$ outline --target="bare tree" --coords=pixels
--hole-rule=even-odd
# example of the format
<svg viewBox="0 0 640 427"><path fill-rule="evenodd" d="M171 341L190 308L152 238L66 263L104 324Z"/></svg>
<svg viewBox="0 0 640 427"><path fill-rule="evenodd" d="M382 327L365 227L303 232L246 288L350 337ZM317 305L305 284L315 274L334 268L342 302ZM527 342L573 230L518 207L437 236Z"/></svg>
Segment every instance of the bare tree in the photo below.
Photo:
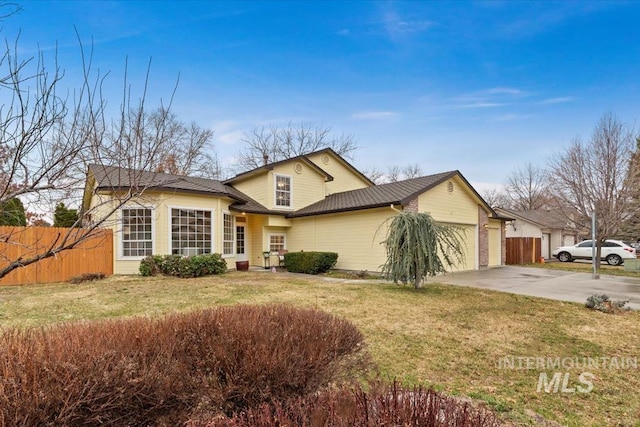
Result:
<svg viewBox="0 0 640 427"><path fill-rule="evenodd" d="M396 165L392 165L394 166L388 166L387 171L385 182L389 183L393 182L397 182L403 179L401 174L402 174L400 166Z"/></svg>
<svg viewBox="0 0 640 427"><path fill-rule="evenodd" d="M482 196L485 201L493 208L497 208L498 207L502 208L511 209L511 199L504 192L494 188L483 191Z"/></svg>
<svg viewBox="0 0 640 427"><path fill-rule="evenodd" d="M415 178L422 176L422 171L420 165L416 163L417 164L410 164L403 167L396 165L388 166L386 173L376 168L373 169L364 173L367 176L376 184L380 184L396 182L403 180Z"/></svg>
<svg viewBox="0 0 640 427"><path fill-rule="evenodd" d="M363 174L369 178L375 185L382 184L385 182L385 174L382 170L375 167L372 168L367 170L362 170Z"/></svg>
<svg viewBox="0 0 640 427"><path fill-rule="evenodd" d="M413 164L409 164L402 168L402 174L405 180L406 179L411 179L416 178L422 176L422 171L420 165L417 163Z"/></svg>
<svg viewBox="0 0 640 427"><path fill-rule="evenodd" d="M529 162L522 167L513 170L508 177L505 186L505 191L507 196L511 201L510 205L514 210L525 211L530 211L540 209L546 206L549 202L549 179L546 171L542 168L536 166Z"/></svg>
<svg viewBox="0 0 640 427"><path fill-rule="evenodd" d="M626 220L621 226L618 237L625 240L640 243L640 216L636 215L629 215ZM631 157L629 167L629 174L640 173L640 171L634 165L640 164L640 137L635 137L635 150ZM640 211L640 194L634 194L630 203L632 206L631 211ZM630 181L634 182L636 180L640 179L640 176L630 176Z"/></svg>
<svg viewBox="0 0 640 427"><path fill-rule="evenodd" d="M143 108L134 108L121 112L120 121L107 123L100 135L96 135L96 141L100 138L100 144L91 144L95 152L90 153L92 159L96 159L102 164L121 164L128 161L127 167L135 169L148 169L171 174L197 176L211 178L219 178L220 172L219 163L211 142L213 131L201 127L193 122L188 124L179 120L177 116L162 106L150 112ZM135 148L136 156L131 156L131 148Z"/></svg>
<svg viewBox="0 0 640 427"><path fill-rule="evenodd" d="M83 81L70 96L67 88L62 92L64 72L55 60L49 65L43 53L26 59L20 59L17 40L13 45L5 41L5 49L0 58L0 96L4 102L0 110L0 203L19 197L31 212L40 213L62 200L70 206L81 206L78 219L72 228L62 230L53 241L39 242L29 247L21 239L22 228L13 228L0 234L0 278L19 268L35 263L75 247L100 233L100 229L114 224L116 213L124 204L143 202L146 193L159 183L153 176L168 162L166 154L175 149L184 149L187 159L179 171L192 170L199 162L197 152L210 137L210 133L196 127L188 128L183 135L188 143L178 146L168 140L172 134L171 128L179 123L170 112L171 101L146 114L148 75L143 83L144 90L139 99L132 100L130 86L125 77L119 115L114 120L106 116L106 102L102 97L102 87L105 77L92 71L92 53L86 54L80 43L80 52L83 62ZM88 185L83 195L88 162L117 166L119 172L109 183L113 197L83 204L91 199L92 186Z"/></svg>
<svg viewBox="0 0 640 427"><path fill-rule="evenodd" d="M290 122L285 126L280 127L276 126L255 128L244 134L243 140L245 147L237 154L237 170L250 170L263 165L265 161L273 162L310 153L325 148L331 148L339 154L349 159L357 148L356 143L352 135L343 135L336 136L332 134L332 129L308 122L302 122L295 124Z"/></svg>
<svg viewBox="0 0 640 427"><path fill-rule="evenodd" d="M628 128L611 112L603 116L595 128L589 142L575 139L567 149L551 160L550 167L554 180L553 191L564 211L570 213L567 218L578 227L590 224L591 215L595 212L597 220L596 229L598 244L596 266L600 265L601 244L608 238L614 237L619 232L620 226L627 218L637 216L640 212L638 204L634 202L640 194L640 164L634 157L634 140Z"/></svg>

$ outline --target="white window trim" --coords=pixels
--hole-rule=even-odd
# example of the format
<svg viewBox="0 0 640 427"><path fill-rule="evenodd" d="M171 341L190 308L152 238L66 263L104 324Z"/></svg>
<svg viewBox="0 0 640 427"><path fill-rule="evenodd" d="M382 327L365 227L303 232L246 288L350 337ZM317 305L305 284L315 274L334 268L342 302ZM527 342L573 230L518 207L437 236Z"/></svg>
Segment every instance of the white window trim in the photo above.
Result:
<svg viewBox="0 0 640 427"><path fill-rule="evenodd" d="M274 187L274 205L275 209L293 210L293 176L284 174L274 174L274 181L273 179ZM289 194L289 198L290 206L281 206L277 204L277 181L278 177L287 178L289 179L290 187Z"/></svg>
<svg viewBox="0 0 640 427"><path fill-rule="evenodd" d="M124 239L123 238L123 217L122 210L141 209L147 209L151 211L151 215L152 251L152 255L156 253L156 244L155 225L156 221L155 214L155 209L153 206L139 205L124 205L119 208L117 214L117 225L119 228L116 241L118 246L117 251L117 260L134 261L144 260L145 256L125 256L123 248Z"/></svg>
<svg viewBox="0 0 640 427"><path fill-rule="evenodd" d="M206 208L189 206L171 205L167 207L167 234L167 242L166 253L171 255L172 249L172 209L192 210L201 211L211 211L211 253L216 253L216 245L215 208Z"/></svg>
<svg viewBox="0 0 640 427"><path fill-rule="evenodd" d="M268 233L267 240L267 246L268 244L267 250L273 255L279 253L276 251L271 251L271 236L283 236L283 245L285 250L287 246L287 235L284 233Z"/></svg>
<svg viewBox="0 0 640 427"><path fill-rule="evenodd" d="M235 216L228 211L222 211L222 234L221 232L222 238L222 258L232 258L236 256L236 223ZM232 241L225 240L225 235L224 215L227 215L231 217L232 225ZM224 253L224 244L227 242L232 242L232 251L229 255Z"/></svg>

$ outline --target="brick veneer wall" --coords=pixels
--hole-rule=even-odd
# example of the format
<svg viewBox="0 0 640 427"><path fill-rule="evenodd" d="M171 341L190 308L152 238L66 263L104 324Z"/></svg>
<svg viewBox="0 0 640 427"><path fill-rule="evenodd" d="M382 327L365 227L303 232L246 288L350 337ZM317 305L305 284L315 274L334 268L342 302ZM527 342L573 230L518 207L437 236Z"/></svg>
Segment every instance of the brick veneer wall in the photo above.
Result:
<svg viewBox="0 0 640 427"><path fill-rule="evenodd" d="M408 205L404 207L404 210L412 212L419 212L418 199L417 197L410 201Z"/></svg>

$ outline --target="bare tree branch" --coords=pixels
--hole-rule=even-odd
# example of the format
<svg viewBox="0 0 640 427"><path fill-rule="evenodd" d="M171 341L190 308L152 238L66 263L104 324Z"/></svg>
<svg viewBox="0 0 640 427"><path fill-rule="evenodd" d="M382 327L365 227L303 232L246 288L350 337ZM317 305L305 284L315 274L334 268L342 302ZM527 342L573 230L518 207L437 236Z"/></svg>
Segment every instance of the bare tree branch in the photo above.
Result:
<svg viewBox="0 0 640 427"><path fill-rule="evenodd" d="M513 170L509 176L505 185L505 190L506 194L511 201L510 205L514 210L523 211L530 211L540 209L548 205L550 197L548 188L549 184L549 180L546 171L542 168L536 166L529 162L522 167Z"/></svg>
<svg viewBox="0 0 640 427"><path fill-rule="evenodd" d="M162 171L178 174L204 174L214 169L214 155L210 145L212 131L179 121L170 110L175 87L167 104L148 109L147 95L150 67L149 63L140 99L133 99L125 65L122 99L118 117L108 118L102 88L106 76L92 70L93 51L86 52L80 42L80 51L83 67L83 81L75 91L63 97L58 94L65 74L55 59L49 64L42 52L23 60L18 53L18 40L13 43L5 42L4 52L0 57L0 95L5 101L0 108L0 204L17 197L35 213L52 209L56 202L64 200L66 204L80 206L78 219L72 228L65 229L54 242L45 247L24 248L23 255L12 258L8 249L19 243L14 232L0 237L0 279L14 270L71 249L93 237L103 228L115 226L119 211L124 205L143 204L149 199L148 193L156 184L154 177ZM91 179L87 180L87 167L89 163L119 167L118 173L101 182L102 190L108 187L110 196L101 199Z"/></svg>
<svg viewBox="0 0 640 427"><path fill-rule="evenodd" d="M634 145L634 138L626 125L620 122L614 114L608 113L601 118L588 142L576 138L567 149L549 162L553 180L552 190L557 200L568 214L567 219L571 221L579 228L589 224L592 213L595 212L597 220L596 231L598 242L598 251L596 262L599 266L601 244L608 238L615 237L619 231L621 224L631 217L637 216L640 212L638 204L634 202L640 194L640 169L637 161L633 161Z"/></svg>
<svg viewBox="0 0 640 427"><path fill-rule="evenodd" d="M306 154L326 148L331 148L342 156L350 159L357 148L356 143L352 135L333 136L331 128L325 127L308 122L302 122L295 124L289 122L286 126L280 127L276 126L255 128L245 134L242 140L246 146L237 154L236 169L245 171L262 166L266 162L274 162Z"/></svg>

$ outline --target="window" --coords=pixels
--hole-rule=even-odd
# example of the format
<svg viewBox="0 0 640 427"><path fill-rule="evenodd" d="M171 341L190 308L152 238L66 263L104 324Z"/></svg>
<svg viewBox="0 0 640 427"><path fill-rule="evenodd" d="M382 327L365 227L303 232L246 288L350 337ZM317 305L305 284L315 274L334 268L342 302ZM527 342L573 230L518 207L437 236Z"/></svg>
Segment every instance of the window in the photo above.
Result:
<svg viewBox="0 0 640 427"><path fill-rule="evenodd" d="M223 255L234 255L234 218L230 214L224 213L223 216Z"/></svg>
<svg viewBox="0 0 640 427"><path fill-rule="evenodd" d="M236 243L237 247L236 254L240 255L244 255L245 253L245 226L243 225L240 225L236 226Z"/></svg>
<svg viewBox="0 0 640 427"><path fill-rule="evenodd" d="M275 175L275 194L276 206L287 207L291 207L291 177L287 176L279 175Z"/></svg>
<svg viewBox="0 0 640 427"><path fill-rule="evenodd" d="M280 251L278 250L283 250L286 248L286 244L285 235L283 234L271 234L269 237L269 249L271 253Z"/></svg>
<svg viewBox="0 0 640 427"><path fill-rule="evenodd" d="M132 209L126 208L121 210L122 216L122 257L143 257L152 255L153 249L152 220L152 210L145 208L136 208Z"/></svg>
<svg viewBox="0 0 640 427"><path fill-rule="evenodd" d="M212 211L200 210L181 209L171 208L171 253L182 255L194 255L212 253Z"/></svg>

